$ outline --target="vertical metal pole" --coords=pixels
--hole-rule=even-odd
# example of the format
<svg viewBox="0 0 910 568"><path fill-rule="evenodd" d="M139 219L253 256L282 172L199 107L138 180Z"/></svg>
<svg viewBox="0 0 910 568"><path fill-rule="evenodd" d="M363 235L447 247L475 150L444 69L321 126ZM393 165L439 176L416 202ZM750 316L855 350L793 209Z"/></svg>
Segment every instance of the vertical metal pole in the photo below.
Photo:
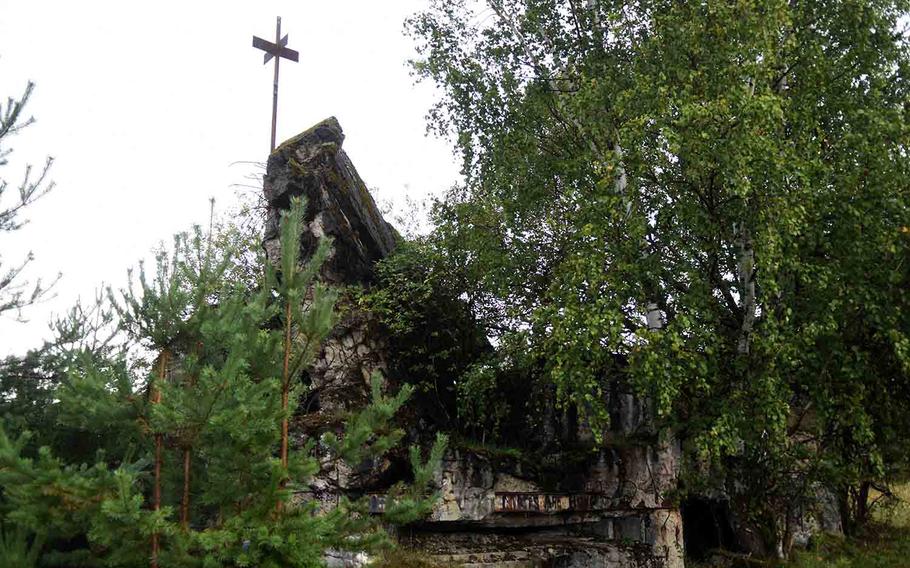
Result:
<svg viewBox="0 0 910 568"><path fill-rule="evenodd" d="M273 88L273 106L271 132L271 139L270 152L275 150L276 143L276 134L277 114L278 94L279 66L280 56L276 55L275 58ZM276 32L276 37L275 44L280 45L281 35L280 37L281 20L280 16L277 17Z"/></svg>

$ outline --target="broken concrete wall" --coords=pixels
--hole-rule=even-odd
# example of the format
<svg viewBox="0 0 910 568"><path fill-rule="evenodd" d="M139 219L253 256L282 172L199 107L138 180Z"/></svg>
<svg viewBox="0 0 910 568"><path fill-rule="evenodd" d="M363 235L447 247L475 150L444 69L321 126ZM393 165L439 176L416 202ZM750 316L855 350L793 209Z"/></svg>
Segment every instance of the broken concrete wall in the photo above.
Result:
<svg viewBox="0 0 910 568"><path fill-rule="evenodd" d="M595 445L591 432L582 425L572 424L574 441L586 443L586 451L570 459L557 451L521 458L484 455L483 451L454 447L448 453L437 480L440 497L429 519L400 533L400 538L449 562L471 566L528 566L676 568L682 566L682 536L680 514L670 498L678 474L679 446L673 439L663 439L650 429L650 404L613 387L608 401L614 425L605 444ZM306 197L308 204L300 246L303 260L311 257L321 237L332 238L332 251L320 274L324 282L346 286L370 286L374 281L374 264L394 251L398 235L384 219L342 147L344 134L334 117L285 142L269 157L264 189L269 211L264 247L272 260L279 258L278 221L294 196ZM370 374L387 369L388 342L372 315L343 300L341 319L306 378L311 388L292 424L298 441L327 429L339 428L340 411L350 410L366 402ZM327 508L342 493L373 493L373 513L383 513L382 483L388 488L395 480L396 470L387 462L372 464L368 471L354 471L327 459L311 490L299 498L320 500Z"/></svg>
<svg viewBox="0 0 910 568"><path fill-rule="evenodd" d="M334 284L361 284L373 281L373 265L394 250L398 238L393 228L384 220L369 191L342 147L344 135L338 121L332 116L279 146L269 157L264 182L264 193L268 206L268 212L264 245L270 258L277 258L279 211L288 208L291 197L304 197L308 204L305 216L305 227L301 237L301 257L305 259L312 255L321 237L330 237L333 241L332 253L321 271L322 281Z"/></svg>
<svg viewBox="0 0 910 568"><path fill-rule="evenodd" d="M281 211L288 209L292 197L304 198L307 204L300 241L301 260L311 258L322 238L331 238L332 244L328 259L319 273L323 282L343 286L367 285L372 281L374 263L392 253L398 238L393 228L384 220L366 186L342 147L344 135L336 119L329 118L282 144L270 155L264 180L264 192L268 207L264 245L268 258L274 262L280 257L278 230ZM343 298L339 307L341 320L330 335L310 372L311 388L303 410L304 415L321 410L325 415L366 403L371 375L386 368L384 337L375 331L375 321L370 314L359 310Z"/></svg>

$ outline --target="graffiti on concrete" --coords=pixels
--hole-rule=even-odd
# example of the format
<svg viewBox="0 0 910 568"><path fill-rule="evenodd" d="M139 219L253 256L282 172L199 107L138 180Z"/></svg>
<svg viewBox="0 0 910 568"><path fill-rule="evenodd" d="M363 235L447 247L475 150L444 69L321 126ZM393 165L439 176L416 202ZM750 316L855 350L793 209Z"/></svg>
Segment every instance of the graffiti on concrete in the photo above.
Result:
<svg viewBox="0 0 910 568"><path fill-rule="evenodd" d="M605 495L593 493L560 494L546 493L531 493L504 492L495 494L494 512L507 513L549 513L572 512L590 512L607 510L613 505L612 500Z"/></svg>
<svg viewBox="0 0 910 568"><path fill-rule="evenodd" d="M616 503L606 495L598 493L578 493L566 494L523 492L496 492L494 496L494 503L493 512L500 513L535 513L548 514L568 512L595 512L608 510L615 507ZM368 494L369 514L382 514L386 511L387 495L380 493Z"/></svg>

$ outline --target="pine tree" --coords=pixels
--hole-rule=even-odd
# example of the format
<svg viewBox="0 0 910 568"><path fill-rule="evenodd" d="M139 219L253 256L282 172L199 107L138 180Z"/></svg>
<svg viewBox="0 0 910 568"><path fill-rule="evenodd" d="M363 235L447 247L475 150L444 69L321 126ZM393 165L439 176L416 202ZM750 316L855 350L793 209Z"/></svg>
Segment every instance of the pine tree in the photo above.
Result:
<svg viewBox="0 0 910 568"><path fill-rule="evenodd" d="M279 275L269 269L268 274L282 304L283 358L281 377L281 399L282 409L280 458L282 467L288 469L289 436L288 431L290 412L289 399L292 379L300 374L316 355L323 340L334 324L334 307L337 296L335 291L315 281L317 273L327 257L331 242L323 237L311 259L302 268L299 261L299 239L304 208L299 198L293 198L290 210L281 212L280 234L281 250Z"/></svg>
<svg viewBox="0 0 910 568"><path fill-rule="evenodd" d="M8 180L0 175L0 234L16 230L22 226L21 212L52 189L54 184L46 179L54 158L49 157L42 168L36 172L31 165L27 165L21 180L16 186L17 194L12 203L4 206L3 198L10 186ZM33 259L30 252L25 260L11 267L4 268L0 261L0 314L11 311L17 312L23 308L37 301L46 294L51 286L46 285L39 279L33 285L21 279L23 270ZM8 156L12 153L12 149L6 146L10 138L34 122L34 117L25 118L24 110L34 90L34 83L29 81L22 96L17 99L9 97L5 107L0 103L0 168L8 164Z"/></svg>
<svg viewBox="0 0 910 568"><path fill-rule="evenodd" d="M163 250L159 253L155 278L149 281L143 266L139 269L139 292L133 290L133 286L121 293L121 301L114 301L124 327L136 341L158 353L152 372L149 376L147 393L150 404L149 423L154 439L154 480L152 492L152 509L159 512L162 502L162 473L166 433L176 433L173 427L162 415L167 416L167 411L159 411L174 357L182 354L190 357L198 342L200 330L209 317L221 291L217 289L223 279L227 262L213 260L209 246L197 226L192 238L185 234L176 236L171 258ZM156 530L151 537L151 568L158 568L159 536ZM190 448L185 445L182 459L185 464L190 458ZM185 466L184 474L187 484L191 473Z"/></svg>
<svg viewBox="0 0 910 568"><path fill-rule="evenodd" d="M319 566L326 548L370 550L389 542L378 520L366 514L365 502L343 500L335 510L321 513L314 502L297 503L291 498L319 468L311 454L314 441L294 450L287 440L287 421L303 390L293 381L312 360L332 323L336 292L313 281L328 245L300 269L298 265L299 230L303 204L295 202L282 221L282 258L278 269L267 267L257 285L227 277L232 259L243 252L211 246L229 239L212 239L199 231L178 237L171 253L159 253L153 279L141 268L137 285L111 296L124 331L154 359L126 364L104 364L89 358L77 360L59 392L61 422L87 431L118 431L124 442L92 464L66 463L44 448L34 460L21 455L23 440L0 439L0 482L8 508L7 520L56 542L77 537L88 539L89 547L62 556L68 565L135 566ZM325 441L336 450L334 458L362 461L365 456L379 456L400 441L402 435L390 422L411 391L385 397L376 377L371 405L350 417L346 435ZM396 487L400 502L388 520L405 523L428 511L424 492L441 456L444 440L437 443L426 463L414 452L416 484Z"/></svg>
<svg viewBox="0 0 910 568"><path fill-rule="evenodd" d="M0 558L4 560L4 565L9 568L31 568L38 565L37 564L43 541L40 537L31 537L27 532L20 528L6 530L0 525Z"/></svg>

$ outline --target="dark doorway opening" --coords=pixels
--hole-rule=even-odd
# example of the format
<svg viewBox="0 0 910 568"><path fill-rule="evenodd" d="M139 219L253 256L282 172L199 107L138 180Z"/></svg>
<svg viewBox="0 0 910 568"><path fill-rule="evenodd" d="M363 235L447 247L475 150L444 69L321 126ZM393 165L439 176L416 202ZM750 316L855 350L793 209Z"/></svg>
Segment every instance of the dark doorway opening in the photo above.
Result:
<svg viewBox="0 0 910 568"><path fill-rule="evenodd" d="M698 497L691 497L683 502L681 506L681 512L683 520L683 533L686 556L695 560L705 560L713 550L722 549L735 552L739 551L733 529L728 503L722 500L716 500Z"/></svg>

